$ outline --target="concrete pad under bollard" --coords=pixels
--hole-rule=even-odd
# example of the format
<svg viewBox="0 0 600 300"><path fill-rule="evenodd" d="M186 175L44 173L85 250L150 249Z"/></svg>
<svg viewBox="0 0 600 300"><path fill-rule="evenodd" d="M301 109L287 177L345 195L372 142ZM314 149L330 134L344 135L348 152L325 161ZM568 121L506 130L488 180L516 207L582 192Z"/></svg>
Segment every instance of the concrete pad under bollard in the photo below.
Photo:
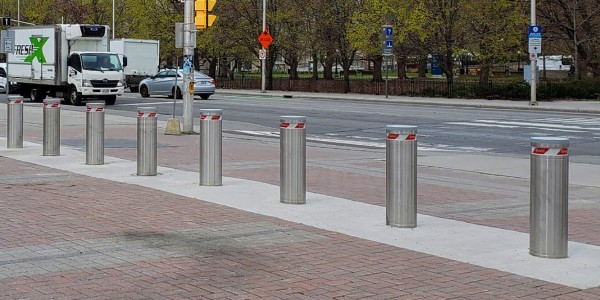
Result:
<svg viewBox="0 0 600 300"><path fill-rule="evenodd" d="M167 135L181 135L181 128L179 119L172 118L167 121L167 122L164 134Z"/></svg>

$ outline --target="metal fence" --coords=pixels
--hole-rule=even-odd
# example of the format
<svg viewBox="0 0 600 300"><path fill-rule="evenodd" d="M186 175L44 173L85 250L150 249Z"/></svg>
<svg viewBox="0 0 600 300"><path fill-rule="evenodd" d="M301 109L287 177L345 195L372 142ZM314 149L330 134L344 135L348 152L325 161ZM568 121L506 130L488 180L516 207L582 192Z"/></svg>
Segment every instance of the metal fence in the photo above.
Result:
<svg viewBox="0 0 600 300"><path fill-rule="evenodd" d="M450 84L444 79L411 78L409 79L392 79L388 81L388 94L394 96L410 96L433 97L498 99L530 99L530 85L524 81L506 80L493 80L481 85L477 80L464 80L456 79ZM600 85L596 83L578 83L573 81L563 82L541 81L538 86L538 100L545 100L565 98L597 99L600 95ZM342 78L330 80L307 78L294 79L286 78L273 78L272 89L280 91L297 91L328 93L344 93L344 82ZM385 95L385 81L376 81L369 79L350 79L349 84L349 93L353 93L373 95ZM233 79L222 78L218 80L218 87L224 89L261 89L261 79L254 76L239 76Z"/></svg>

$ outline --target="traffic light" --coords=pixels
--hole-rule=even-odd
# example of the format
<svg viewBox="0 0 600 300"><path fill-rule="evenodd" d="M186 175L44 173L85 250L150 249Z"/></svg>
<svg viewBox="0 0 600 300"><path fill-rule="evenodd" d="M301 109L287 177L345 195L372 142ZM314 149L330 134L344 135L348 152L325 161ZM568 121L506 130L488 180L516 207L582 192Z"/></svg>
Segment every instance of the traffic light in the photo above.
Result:
<svg viewBox="0 0 600 300"><path fill-rule="evenodd" d="M216 3L216 0L195 0L194 6L195 8L195 23L197 29L205 29L212 25L216 19L216 15L209 14L212 10Z"/></svg>

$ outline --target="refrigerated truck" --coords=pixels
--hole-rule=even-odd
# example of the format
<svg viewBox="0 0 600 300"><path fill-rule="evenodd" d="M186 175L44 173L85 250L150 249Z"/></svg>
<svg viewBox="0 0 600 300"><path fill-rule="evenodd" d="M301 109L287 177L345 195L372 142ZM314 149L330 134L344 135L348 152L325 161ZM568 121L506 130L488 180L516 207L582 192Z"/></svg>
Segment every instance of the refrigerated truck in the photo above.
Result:
<svg viewBox="0 0 600 300"><path fill-rule="evenodd" d="M127 57L123 58L123 65L117 53L109 52L109 27L104 25L57 24L14 27L8 29L8 36L12 43L11 51L7 53L8 80L19 83L23 97L30 97L33 101L40 102L48 95L55 97L64 98L65 102L75 105L81 105L83 100L90 99L100 99L105 101L108 106L115 103L118 96L123 94L124 86L124 73L123 68L127 63Z"/></svg>
<svg viewBox="0 0 600 300"><path fill-rule="evenodd" d="M157 73L159 68L159 52L160 46L158 40L128 39L115 39L110 41L110 51L121 55L128 58L128 65L124 68L125 78L125 85L129 88L131 92L137 93L139 89L139 84L142 80L151 76Z"/></svg>

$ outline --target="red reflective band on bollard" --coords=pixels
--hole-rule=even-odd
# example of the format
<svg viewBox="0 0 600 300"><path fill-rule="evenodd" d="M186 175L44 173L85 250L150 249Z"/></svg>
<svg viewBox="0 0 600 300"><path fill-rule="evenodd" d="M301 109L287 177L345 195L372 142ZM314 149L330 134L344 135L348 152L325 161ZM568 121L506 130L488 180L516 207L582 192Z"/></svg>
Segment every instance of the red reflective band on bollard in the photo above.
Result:
<svg viewBox="0 0 600 300"><path fill-rule="evenodd" d="M104 110L104 108L96 108L95 112L103 112ZM92 111L91 108L92 107L87 107L86 110L86 112L90 112Z"/></svg>
<svg viewBox="0 0 600 300"><path fill-rule="evenodd" d="M221 120L221 116L219 115L212 115L210 119L211 120ZM206 120L208 116L211 116L209 115L201 115L200 119L202 120Z"/></svg>
<svg viewBox="0 0 600 300"><path fill-rule="evenodd" d="M14 104L21 104L24 102L21 100L16 100L15 99Z"/></svg>
<svg viewBox="0 0 600 300"><path fill-rule="evenodd" d="M50 105L50 108L58 108L59 106L59 104L58 103L54 103ZM46 103L45 102L43 107L45 108L48 108L48 104Z"/></svg>
<svg viewBox="0 0 600 300"><path fill-rule="evenodd" d="M300 129L304 129L305 127L305 123L297 123L293 124L288 122L284 122L280 123L280 128Z"/></svg>
<svg viewBox="0 0 600 300"><path fill-rule="evenodd" d="M387 140L399 140L412 141L416 140L416 134L412 134L402 135L395 133L387 133Z"/></svg>
<svg viewBox="0 0 600 300"><path fill-rule="evenodd" d="M394 140L398 139L399 135L400 134L394 133L388 133L387 135L387 139L390 140Z"/></svg>
<svg viewBox="0 0 600 300"><path fill-rule="evenodd" d="M155 118L157 117L157 113L151 112L152 113L148 113L147 117L150 118ZM145 114L142 112L138 112L138 118L140 118L144 117Z"/></svg>
<svg viewBox="0 0 600 300"><path fill-rule="evenodd" d="M531 153L535 155L557 156L564 156L568 155L568 148L554 148L534 147Z"/></svg>

